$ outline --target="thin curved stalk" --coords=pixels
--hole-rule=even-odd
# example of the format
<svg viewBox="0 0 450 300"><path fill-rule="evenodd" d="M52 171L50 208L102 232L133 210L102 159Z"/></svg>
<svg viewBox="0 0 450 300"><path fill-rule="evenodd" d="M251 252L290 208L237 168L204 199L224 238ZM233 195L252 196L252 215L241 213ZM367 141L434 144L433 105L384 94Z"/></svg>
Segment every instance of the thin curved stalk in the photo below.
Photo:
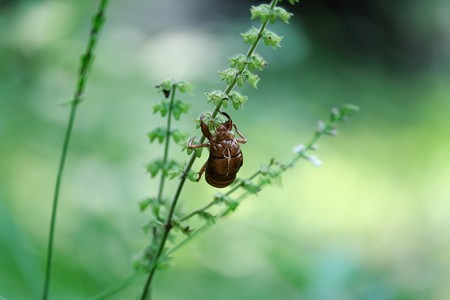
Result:
<svg viewBox="0 0 450 300"><path fill-rule="evenodd" d="M99 33L104 23L105 19L104 13L105 13L108 2L108 0L101 0L99 6L98 10L93 20L89 40L85 54L82 56L80 69L76 88L73 100L71 102L71 108L68 123L65 134L62 151L59 163L53 199L48 242L45 275L42 297L43 300L48 299L50 282L51 280L51 272L53 256L53 249L55 233L57 212L59 196L63 173L73 127L75 120L78 105L81 101L87 79L87 74L93 60L93 52L98 39Z"/></svg>
<svg viewBox="0 0 450 300"><path fill-rule="evenodd" d="M141 271L132 274L117 284L88 299L89 300L97 300L106 299L114 295L123 290L133 283L137 278L142 275Z"/></svg>
<svg viewBox="0 0 450 300"><path fill-rule="evenodd" d="M193 211L180 219L180 223L181 222L185 221L198 214L200 214L206 211L217 203L216 202L215 200L212 200L212 201L203 207ZM225 194L225 196L229 196L240 188L243 184L243 182L239 182L241 183L237 184ZM262 171L258 170L252 175L248 178L245 180L251 180L258 176L261 172Z"/></svg>

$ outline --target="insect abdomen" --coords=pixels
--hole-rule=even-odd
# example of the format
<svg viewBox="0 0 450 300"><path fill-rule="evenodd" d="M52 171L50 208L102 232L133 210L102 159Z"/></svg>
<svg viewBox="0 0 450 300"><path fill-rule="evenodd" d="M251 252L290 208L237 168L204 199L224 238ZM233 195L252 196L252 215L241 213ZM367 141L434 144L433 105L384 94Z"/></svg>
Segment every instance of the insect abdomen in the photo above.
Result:
<svg viewBox="0 0 450 300"><path fill-rule="evenodd" d="M218 188L222 188L227 186L231 184L235 179L236 175L243 163L243 158L242 153L239 152L236 156L232 157L224 157L220 158L210 157L207 164L205 177L207 182L211 185Z"/></svg>

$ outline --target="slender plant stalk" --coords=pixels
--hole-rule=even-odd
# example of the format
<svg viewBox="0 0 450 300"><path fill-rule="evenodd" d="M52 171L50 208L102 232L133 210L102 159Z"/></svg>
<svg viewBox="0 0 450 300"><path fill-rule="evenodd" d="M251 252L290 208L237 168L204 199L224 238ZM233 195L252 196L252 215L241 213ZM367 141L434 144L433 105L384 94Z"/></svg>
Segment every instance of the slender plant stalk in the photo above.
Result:
<svg viewBox="0 0 450 300"><path fill-rule="evenodd" d="M176 85L172 85L172 88L170 92L170 101L169 105L167 122L165 138L165 143L163 159L163 166L167 163L169 148L170 139L171 125L172 112L173 108L173 104L175 97L176 89ZM158 203L162 201L162 199L166 174L165 172L161 172L160 182L159 187L157 199ZM145 285L146 289L144 290L143 295L145 294L145 298L151 298L151 285ZM157 263L157 259L151 263L155 264ZM159 215L159 210L158 213ZM159 249L158 252L159 254ZM161 255L156 255L159 256Z"/></svg>
<svg viewBox="0 0 450 300"><path fill-rule="evenodd" d="M172 229L172 220L178 200L189 172L192 166L195 161L196 157L195 153L193 153L181 177L181 179L173 199L166 221L162 238L157 252L155 256L155 262L151 268L144 287L143 292L141 296L141 300L146 300L148 296L149 290L160 258L171 229ZM270 20L266 20L259 29L258 36L255 42L251 46L247 52L246 57L248 58L252 56L256 48L269 21ZM234 80L228 85L224 92L224 93L228 95L236 85L238 76L247 68L246 64L236 75ZM212 114L213 119L218 113L222 105L223 100L217 104ZM272 0L270 4L271 10L275 7L278 1L279 0ZM206 139L204 136L200 139L199 143L203 143Z"/></svg>
<svg viewBox="0 0 450 300"><path fill-rule="evenodd" d="M113 286L90 298L87 299L90 300L97 300L106 299L110 297L123 290L133 283L138 277L142 275L142 271L140 271L132 274L123 280L119 283Z"/></svg>
<svg viewBox="0 0 450 300"><path fill-rule="evenodd" d="M47 254L45 276L43 288L42 299L44 300L48 299L53 255L53 250L56 222L57 210L61 183L72 131L76 115L78 105L81 101L87 79L88 70L92 63L93 59L93 52L98 39L99 33L105 21L105 16L104 16L108 2L108 0L101 0L96 14L92 22L92 27L90 33L89 41L85 53L82 57L77 84L73 100L71 102L71 108L68 123L65 134L63 146L58 169L54 193L49 231L49 235L47 249Z"/></svg>
<svg viewBox="0 0 450 300"><path fill-rule="evenodd" d="M198 214L200 214L216 204L216 200L212 200L212 201L203 207L193 211L180 219L180 223L181 222L185 221ZM240 188L243 184L243 182L240 182L240 183L236 185L226 193L225 192L225 196L229 196ZM246 180L251 180L258 176L261 172L260 169L253 174Z"/></svg>
<svg viewBox="0 0 450 300"><path fill-rule="evenodd" d="M163 164L164 166L167 162L169 149L170 137L171 127L171 123L173 106L174 98L175 100L176 87L174 84L170 92L170 101L169 105L167 122L165 138L165 144L163 158ZM160 184L159 187L157 199L159 203L162 199L162 195L163 193L166 174L165 172L161 172Z"/></svg>

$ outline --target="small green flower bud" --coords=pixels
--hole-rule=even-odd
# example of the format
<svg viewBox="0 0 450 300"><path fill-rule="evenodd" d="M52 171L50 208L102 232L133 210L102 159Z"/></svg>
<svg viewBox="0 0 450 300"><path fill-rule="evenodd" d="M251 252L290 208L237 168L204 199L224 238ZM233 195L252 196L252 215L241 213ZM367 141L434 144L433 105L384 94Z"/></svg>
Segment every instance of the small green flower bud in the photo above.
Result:
<svg viewBox="0 0 450 300"><path fill-rule="evenodd" d="M229 94L229 98L231 101L235 110L237 110L241 107L242 107L245 102L247 101L248 97L241 94L235 91L231 91Z"/></svg>
<svg viewBox="0 0 450 300"><path fill-rule="evenodd" d="M269 19L272 13L272 11L269 4L262 4L257 6L252 6L250 10L251 14L251 18L252 20L258 17L260 17L260 21L263 23L266 22L267 19Z"/></svg>
<svg viewBox="0 0 450 300"><path fill-rule="evenodd" d="M218 73L221 75L221 80L224 80L228 83L226 84L231 84L235 79L239 71L237 69L233 68L230 68Z"/></svg>
<svg viewBox="0 0 450 300"><path fill-rule="evenodd" d="M186 81L178 81L176 84L176 86L180 92L181 93L186 93L191 92L194 88L194 86L190 83Z"/></svg>
<svg viewBox="0 0 450 300"><path fill-rule="evenodd" d="M244 78L248 81L250 85L256 89L257 87L257 85L260 79L258 75L254 74L251 72L247 70L245 70L242 74Z"/></svg>
<svg viewBox="0 0 450 300"><path fill-rule="evenodd" d="M209 93L206 93L207 99L208 102L212 102L214 105L218 105L223 100L227 100L228 98L228 96L223 92L219 90L215 90Z"/></svg>
<svg viewBox="0 0 450 300"><path fill-rule="evenodd" d="M270 46L274 48L281 47L280 43L283 37L281 36L276 35L274 32L268 30L264 30L263 35L262 33L262 38L265 44L265 45Z"/></svg>
<svg viewBox="0 0 450 300"><path fill-rule="evenodd" d="M289 19L293 16L293 14L280 7L275 7L274 9L276 16L277 16L285 23L289 23Z"/></svg>
<svg viewBox="0 0 450 300"><path fill-rule="evenodd" d="M258 37L259 30L257 28L253 27L246 32L241 34L242 38L243 36L244 43L249 44L253 44L257 41Z"/></svg>
<svg viewBox="0 0 450 300"><path fill-rule="evenodd" d="M263 70L266 65L267 67L267 61L264 60L259 54L255 53L250 58L249 64L249 68L252 72L254 67L255 68L259 70Z"/></svg>

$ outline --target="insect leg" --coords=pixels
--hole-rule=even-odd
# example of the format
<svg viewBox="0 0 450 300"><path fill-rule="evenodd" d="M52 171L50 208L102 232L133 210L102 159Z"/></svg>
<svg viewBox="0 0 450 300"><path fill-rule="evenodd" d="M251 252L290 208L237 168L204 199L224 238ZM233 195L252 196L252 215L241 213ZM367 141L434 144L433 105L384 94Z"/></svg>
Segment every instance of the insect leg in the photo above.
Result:
<svg viewBox="0 0 450 300"><path fill-rule="evenodd" d="M207 164L207 162L205 162L205 163L200 170L198 174L198 177L196 181L198 182L201 178L203 173L205 172Z"/></svg>
<svg viewBox="0 0 450 300"><path fill-rule="evenodd" d="M218 112L220 113L227 117L228 121L224 123L227 128L227 129L229 132L232 128L233 124L231 118L227 113L220 111Z"/></svg>
<svg viewBox="0 0 450 300"><path fill-rule="evenodd" d="M195 145L193 144L194 142L195 137L191 139L188 144L188 148L192 149L205 147L209 147L210 145L207 143L199 144Z"/></svg>
<svg viewBox="0 0 450 300"><path fill-rule="evenodd" d="M237 139L235 140L239 143L245 144L247 141L247 140L238 129L235 124L233 124L237 134L241 137L241 139Z"/></svg>
<svg viewBox="0 0 450 300"><path fill-rule="evenodd" d="M201 123L200 124L201 130L203 134L208 140L210 139L212 135L210 131L209 130L208 126L204 123L203 118L204 120L204 115L202 114L200 118Z"/></svg>

